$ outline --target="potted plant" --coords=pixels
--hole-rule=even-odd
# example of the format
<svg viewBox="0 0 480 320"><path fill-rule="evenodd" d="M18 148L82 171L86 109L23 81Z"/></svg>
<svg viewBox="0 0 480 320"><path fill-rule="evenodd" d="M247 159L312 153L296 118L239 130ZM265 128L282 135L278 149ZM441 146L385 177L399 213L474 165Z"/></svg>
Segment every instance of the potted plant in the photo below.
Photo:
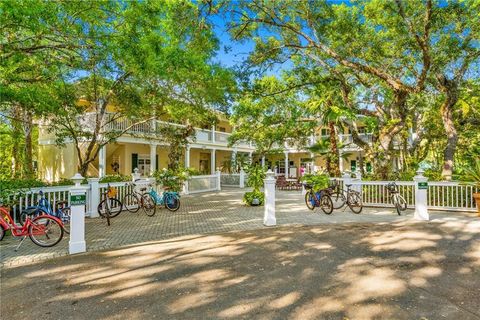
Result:
<svg viewBox="0 0 480 320"><path fill-rule="evenodd" d="M477 159L474 164L473 166L464 168L464 178L468 181L473 181L476 185L478 190L480 191L480 159ZM477 193L473 193L473 199L474 197L476 203L478 216L480 216L480 192L475 192Z"/></svg>
<svg viewBox="0 0 480 320"><path fill-rule="evenodd" d="M180 169L175 171L171 169L167 169L163 168L165 169L154 172L153 176L158 184L162 185L163 188L173 192L181 192L182 188L185 181L188 180L189 174L188 170Z"/></svg>
<svg viewBox="0 0 480 320"><path fill-rule="evenodd" d="M254 165L246 170L247 176L248 174L247 181L247 186L252 187L253 191L244 193L243 201L248 205L253 206L264 205L264 193L260 191L260 190L263 185L266 174L265 172L265 168L259 165Z"/></svg>

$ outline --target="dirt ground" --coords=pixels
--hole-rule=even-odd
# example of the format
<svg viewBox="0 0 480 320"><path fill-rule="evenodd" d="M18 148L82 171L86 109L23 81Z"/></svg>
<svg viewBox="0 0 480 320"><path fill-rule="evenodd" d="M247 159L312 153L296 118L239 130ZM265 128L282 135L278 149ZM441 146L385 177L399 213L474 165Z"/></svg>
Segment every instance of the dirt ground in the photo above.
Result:
<svg viewBox="0 0 480 320"><path fill-rule="evenodd" d="M204 235L192 235L144 243L111 250L57 258L27 266L3 269L1 275L1 316L9 319L285 319L480 319L480 224L474 219L470 220L432 222L428 223L401 221L390 223L336 224L301 227L287 227Z"/></svg>

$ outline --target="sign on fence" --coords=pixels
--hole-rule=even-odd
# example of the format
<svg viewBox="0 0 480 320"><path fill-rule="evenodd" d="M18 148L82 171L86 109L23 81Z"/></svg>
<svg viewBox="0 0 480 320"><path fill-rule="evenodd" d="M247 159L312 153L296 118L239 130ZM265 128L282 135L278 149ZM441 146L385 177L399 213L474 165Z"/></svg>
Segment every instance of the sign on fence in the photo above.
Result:
<svg viewBox="0 0 480 320"><path fill-rule="evenodd" d="M428 182L418 182L418 189L421 190L427 190L428 188Z"/></svg>
<svg viewBox="0 0 480 320"><path fill-rule="evenodd" d="M86 204L86 195L84 194L82 195L71 195L70 198L70 204L71 206L84 205Z"/></svg>

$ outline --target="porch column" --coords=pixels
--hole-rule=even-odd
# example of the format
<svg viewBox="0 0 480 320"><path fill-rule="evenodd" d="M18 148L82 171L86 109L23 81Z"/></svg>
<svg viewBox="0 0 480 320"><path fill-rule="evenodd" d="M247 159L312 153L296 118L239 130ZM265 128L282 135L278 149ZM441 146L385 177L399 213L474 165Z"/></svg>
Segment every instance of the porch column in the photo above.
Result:
<svg viewBox="0 0 480 320"><path fill-rule="evenodd" d="M343 167L343 163L342 152L343 151L339 150L339 169L341 174L344 170Z"/></svg>
<svg viewBox="0 0 480 320"><path fill-rule="evenodd" d="M288 156L289 152L287 151L283 154L285 154L285 177L288 178L289 176L289 161Z"/></svg>
<svg viewBox="0 0 480 320"><path fill-rule="evenodd" d="M152 175L156 170L156 155L157 145L153 143L151 144L150 145L150 175Z"/></svg>
<svg viewBox="0 0 480 320"><path fill-rule="evenodd" d="M185 153L185 168L189 168L190 166L190 151L191 147L187 145Z"/></svg>
<svg viewBox="0 0 480 320"><path fill-rule="evenodd" d="M237 167L236 158L237 160L237 150L235 149L232 151L231 160L232 165L233 173L236 173Z"/></svg>
<svg viewBox="0 0 480 320"><path fill-rule="evenodd" d="M214 144L216 142L215 131L216 131L216 127L214 124L211 129L211 134L212 136L211 140Z"/></svg>
<svg viewBox="0 0 480 320"><path fill-rule="evenodd" d="M249 155L249 164L251 165L253 162L253 152L250 152Z"/></svg>
<svg viewBox="0 0 480 320"><path fill-rule="evenodd" d="M265 156L262 156L261 163L262 167L266 166L265 165Z"/></svg>
<svg viewBox="0 0 480 320"><path fill-rule="evenodd" d="M105 176L106 172L106 144L99 149L99 155L98 153L99 159L99 178L101 178Z"/></svg>
<svg viewBox="0 0 480 320"><path fill-rule="evenodd" d="M211 152L211 173L212 175L215 174L216 170L216 159L215 157L216 149L212 149Z"/></svg>

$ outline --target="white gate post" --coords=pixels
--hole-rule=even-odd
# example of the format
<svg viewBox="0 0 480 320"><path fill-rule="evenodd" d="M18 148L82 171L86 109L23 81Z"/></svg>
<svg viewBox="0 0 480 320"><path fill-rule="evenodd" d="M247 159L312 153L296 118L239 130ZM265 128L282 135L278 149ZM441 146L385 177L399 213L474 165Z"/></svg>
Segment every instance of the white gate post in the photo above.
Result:
<svg viewBox="0 0 480 320"><path fill-rule="evenodd" d="M218 171L218 167L216 172L217 186L217 191L220 191L221 189L221 173L219 169Z"/></svg>
<svg viewBox="0 0 480 320"><path fill-rule="evenodd" d="M89 216L91 218L95 218L99 217L98 211L97 210L100 200L99 182L100 178L90 178L89 177L88 182L90 193L90 199L86 200L89 201L89 205L90 209Z"/></svg>
<svg viewBox="0 0 480 320"><path fill-rule="evenodd" d="M244 188L245 186L245 172L243 168L240 169L239 186L240 188Z"/></svg>
<svg viewBox="0 0 480 320"><path fill-rule="evenodd" d="M183 193L186 195L190 194L189 193L189 182L190 181L186 180L183 185Z"/></svg>
<svg viewBox="0 0 480 320"><path fill-rule="evenodd" d="M269 226L276 226L275 205L275 180L274 176L275 176L274 172L270 169L266 172L266 177L264 181L265 202L264 215L264 225Z"/></svg>
<svg viewBox="0 0 480 320"><path fill-rule="evenodd" d="M81 253L86 251L85 232L85 216L86 194L87 188L81 186L80 184L83 178L78 172L74 177L70 178L75 182L75 186L70 188L70 203L71 211L69 251L69 254Z"/></svg>
<svg viewBox="0 0 480 320"><path fill-rule="evenodd" d="M415 186L415 209L414 218L418 220L429 220L429 216L427 202L428 178L423 175L423 170L417 170L417 174L414 178Z"/></svg>

